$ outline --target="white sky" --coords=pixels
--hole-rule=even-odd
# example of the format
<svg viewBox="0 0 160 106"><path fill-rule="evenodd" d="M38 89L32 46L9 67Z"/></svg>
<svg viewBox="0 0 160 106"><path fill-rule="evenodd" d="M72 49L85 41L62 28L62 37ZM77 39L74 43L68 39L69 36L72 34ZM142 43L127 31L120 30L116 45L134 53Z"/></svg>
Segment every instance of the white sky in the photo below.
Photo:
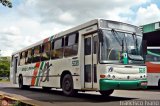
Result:
<svg viewBox="0 0 160 106"><path fill-rule="evenodd" d="M2 56L10 56L13 51L16 51L32 44L47 37L55 34L59 32L75 26L96 18L103 18L130 23L136 25L141 25L157 21L160 21L160 3L159 5L160 0L12 0L13 6L11 9L0 4L0 48Z"/></svg>

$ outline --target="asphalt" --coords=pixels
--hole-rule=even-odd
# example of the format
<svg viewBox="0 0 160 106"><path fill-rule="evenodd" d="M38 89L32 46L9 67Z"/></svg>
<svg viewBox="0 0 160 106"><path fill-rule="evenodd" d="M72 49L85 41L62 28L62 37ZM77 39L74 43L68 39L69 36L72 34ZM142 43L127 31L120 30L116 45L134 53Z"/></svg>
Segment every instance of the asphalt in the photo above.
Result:
<svg viewBox="0 0 160 106"><path fill-rule="evenodd" d="M153 105L160 105L160 89L156 87L149 87L148 89L144 90L115 90L113 94L111 96L107 97L102 96L97 92L79 92L76 96L72 97L70 97L63 95L62 91L54 89L46 91L40 88L31 88L26 90L22 90L20 89L16 86L9 83L0 83L0 95L6 95L19 99L28 103L30 103L34 104L38 106L55 106L53 105L60 106L121 106L132 105L134 106L136 102L137 103L136 105L138 106L143 105L148 106ZM148 103L152 103L152 104L150 104ZM153 104L153 103L157 103L155 104Z"/></svg>

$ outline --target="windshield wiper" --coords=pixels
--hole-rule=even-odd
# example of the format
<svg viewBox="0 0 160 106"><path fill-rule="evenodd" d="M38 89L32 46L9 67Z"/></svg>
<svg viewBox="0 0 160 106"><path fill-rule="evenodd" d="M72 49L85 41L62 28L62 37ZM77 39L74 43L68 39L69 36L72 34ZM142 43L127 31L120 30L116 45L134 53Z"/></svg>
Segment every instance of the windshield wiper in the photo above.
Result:
<svg viewBox="0 0 160 106"><path fill-rule="evenodd" d="M119 44L122 48L122 53L124 50L124 39L125 35L123 38L123 39L119 37L119 35L113 28L111 31L113 35Z"/></svg>
<svg viewBox="0 0 160 106"><path fill-rule="evenodd" d="M133 33L132 36L135 43L136 53L138 56L138 43L136 33Z"/></svg>
<svg viewBox="0 0 160 106"><path fill-rule="evenodd" d="M124 35L123 39L119 37L119 35L113 28L111 31L113 35L119 44L122 48L122 50L120 60L122 63L127 64L128 62L127 54L124 52L124 40L125 36ZM125 41L126 41L126 40L125 39ZM123 54L124 53L126 54Z"/></svg>
<svg viewBox="0 0 160 106"><path fill-rule="evenodd" d="M115 38L118 42L120 46L124 45L122 43L117 36L118 32L117 34L116 32L113 28L111 31L113 34Z"/></svg>

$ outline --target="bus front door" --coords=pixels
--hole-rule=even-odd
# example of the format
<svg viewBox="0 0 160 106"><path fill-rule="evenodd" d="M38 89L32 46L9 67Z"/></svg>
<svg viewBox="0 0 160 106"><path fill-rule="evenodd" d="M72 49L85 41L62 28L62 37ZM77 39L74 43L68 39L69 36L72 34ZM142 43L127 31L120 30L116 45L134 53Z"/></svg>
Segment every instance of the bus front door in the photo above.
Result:
<svg viewBox="0 0 160 106"><path fill-rule="evenodd" d="M16 77L17 69L18 57L13 57L13 67L12 74L13 84L16 84Z"/></svg>
<svg viewBox="0 0 160 106"><path fill-rule="evenodd" d="M97 33L93 33L95 34L86 35L84 38L84 88L88 89L86 88L92 89L96 88L97 84L97 52L98 48L97 50L98 46L98 37Z"/></svg>

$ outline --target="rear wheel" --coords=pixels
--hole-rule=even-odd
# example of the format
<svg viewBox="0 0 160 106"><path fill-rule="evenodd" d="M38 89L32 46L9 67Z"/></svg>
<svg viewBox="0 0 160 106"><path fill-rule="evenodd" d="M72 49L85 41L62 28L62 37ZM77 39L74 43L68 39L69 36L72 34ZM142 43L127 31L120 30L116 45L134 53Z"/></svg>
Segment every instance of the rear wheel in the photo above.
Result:
<svg viewBox="0 0 160 106"><path fill-rule="evenodd" d="M23 85L23 77L21 76L19 76L19 88L22 89L29 89L30 86L26 85Z"/></svg>
<svg viewBox="0 0 160 106"><path fill-rule="evenodd" d="M114 90L112 88L111 90L99 91L101 95L106 96L108 96L112 94Z"/></svg>
<svg viewBox="0 0 160 106"><path fill-rule="evenodd" d="M22 89L24 88L23 81L23 77L21 76L19 76L19 88Z"/></svg>
<svg viewBox="0 0 160 106"><path fill-rule="evenodd" d="M68 96L72 96L76 94L78 92L74 90L73 85L73 80L71 75L70 74L66 74L63 78L62 83L62 89L64 94Z"/></svg>

